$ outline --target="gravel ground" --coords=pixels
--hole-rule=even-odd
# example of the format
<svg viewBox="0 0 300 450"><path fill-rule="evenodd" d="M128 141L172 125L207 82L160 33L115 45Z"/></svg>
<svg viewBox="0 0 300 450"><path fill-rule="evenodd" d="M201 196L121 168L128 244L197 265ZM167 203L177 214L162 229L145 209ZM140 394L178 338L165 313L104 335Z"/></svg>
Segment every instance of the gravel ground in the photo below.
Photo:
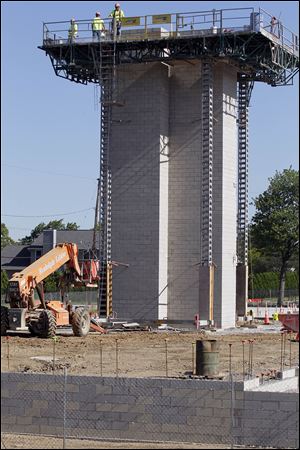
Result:
<svg viewBox="0 0 300 450"><path fill-rule="evenodd" d="M55 368L58 372L66 365L69 374L94 375L116 376L116 368L120 377L137 377L166 376L166 349L167 347L168 375L175 377L190 374L192 370L194 342L198 339L217 339L220 343L220 376L228 376L229 368L229 344L232 344L232 372L237 376L241 376L243 371L243 340L244 342L244 366L247 371L249 352L249 340L254 340L253 347L253 373L257 375L272 369L280 370L281 356L281 343L280 326L271 325L252 329L244 328L203 333L197 332L150 332L144 331L111 333L103 335L91 333L85 338L63 335L58 337L58 341L37 338L26 334L1 338L1 367L3 371L38 372L51 373L53 369L53 355L55 351ZM295 366L299 361L299 346L297 342L290 341L286 339L284 367Z"/></svg>

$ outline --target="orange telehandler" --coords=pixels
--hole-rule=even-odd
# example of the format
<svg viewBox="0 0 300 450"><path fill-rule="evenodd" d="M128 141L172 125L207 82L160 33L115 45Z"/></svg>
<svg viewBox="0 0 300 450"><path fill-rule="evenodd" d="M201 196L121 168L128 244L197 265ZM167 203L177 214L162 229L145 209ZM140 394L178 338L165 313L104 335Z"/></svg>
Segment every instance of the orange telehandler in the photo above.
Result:
<svg viewBox="0 0 300 450"><path fill-rule="evenodd" d="M45 300L43 285L43 280L60 268L64 268L60 283L63 291L71 285L88 287L97 286L98 278L98 260L85 260L80 263L78 259L78 246L73 243L61 243L20 272L14 273L9 282L7 294L5 302L10 304L10 308L1 305L1 335L5 335L8 330L23 330L28 328L32 335L47 338L55 336L57 326L71 325L75 336L86 336L90 328L90 315L86 308L80 307L73 310L71 303L65 304L61 301ZM35 288L38 294L39 300L34 300L34 292Z"/></svg>

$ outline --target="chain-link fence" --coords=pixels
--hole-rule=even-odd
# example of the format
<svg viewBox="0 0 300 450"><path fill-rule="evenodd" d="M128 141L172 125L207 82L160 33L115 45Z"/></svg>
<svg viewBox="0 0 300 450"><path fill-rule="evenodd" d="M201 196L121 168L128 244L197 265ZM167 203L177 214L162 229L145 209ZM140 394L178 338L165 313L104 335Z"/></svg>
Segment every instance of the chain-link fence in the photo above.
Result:
<svg viewBox="0 0 300 450"><path fill-rule="evenodd" d="M219 343L218 375L202 377L198 375L195 347L197 338L204 338L198 333L145 333L144 332L112 335L90 335L85 339L61 336L56 340L44 340L36 338L18 336L2 338L2 387L1 391L2 423L2 448L211 448L231 448L235 446L249 446L275 448L298 448L298 377L299 347L294 334L270 332L268 336L231 335L215 336Z"/></svg>
<svg viewBox="0 0 300 450"><path fill-rule="evenodd" d="M231 448L237 445L246 447L250 446L272 448L298 448L298 400L296 394L298 381L294 374L290 373L282 380L263 382L254 378L242 381L232 373L227 380L193 378L187 379L169 378L126 378L70 376L66 368L54 375L37 374L7 373L2 375L1 413L2 448L81 448L88 443L90 448L98 441L111 441L111 445L116 443L132 441L165 443L165 448L175 448L171 443L187 443L185 448L191 448L189 443L197 443L204 448ZM98 442L98 448L125 448L123 447L103 446ZM152 443L148 448L155 448Z"/></svg>

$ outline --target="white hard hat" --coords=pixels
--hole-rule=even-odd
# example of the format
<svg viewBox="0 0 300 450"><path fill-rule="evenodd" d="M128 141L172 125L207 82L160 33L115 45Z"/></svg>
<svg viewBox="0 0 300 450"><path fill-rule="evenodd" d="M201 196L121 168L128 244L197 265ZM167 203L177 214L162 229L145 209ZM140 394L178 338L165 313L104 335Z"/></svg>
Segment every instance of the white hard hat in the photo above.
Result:
<svg viewBox="0 0 300 450"><path fill-rule="evenodd" d="M120 7L120 5L121 4L117 3L116 2L115 7Z"/></svg>

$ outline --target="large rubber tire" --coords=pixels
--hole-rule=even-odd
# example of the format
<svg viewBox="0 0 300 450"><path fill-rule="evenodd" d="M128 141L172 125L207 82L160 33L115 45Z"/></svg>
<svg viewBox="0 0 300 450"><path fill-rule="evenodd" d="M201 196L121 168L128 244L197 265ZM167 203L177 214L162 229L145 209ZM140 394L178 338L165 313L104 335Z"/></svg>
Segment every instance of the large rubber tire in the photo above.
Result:
<svg viewBox="0 0 300 450"><path fill-rule="evenodd" d="M5 336L7 331L9 328L9 327L8 308L4 306L1 306L1 336Z"/></svg>
<svg viewBox="0 0 300 450"><path fill-rule="evenodd" d="M84 337L87 335L90 329L90 317L89 313L86 309L82 307L77 307L72 317L72 326L73 332L75 336Z"/></svg>
<svg viewBox="0 0 300 450"><path fill-rule="evenodd" d="M31 322L28 327L32 335L37 336L41 338L51 338L55 336L56 332L56 320L54 316L50 310L44 310L40 313L38 321Z"/></svg>

